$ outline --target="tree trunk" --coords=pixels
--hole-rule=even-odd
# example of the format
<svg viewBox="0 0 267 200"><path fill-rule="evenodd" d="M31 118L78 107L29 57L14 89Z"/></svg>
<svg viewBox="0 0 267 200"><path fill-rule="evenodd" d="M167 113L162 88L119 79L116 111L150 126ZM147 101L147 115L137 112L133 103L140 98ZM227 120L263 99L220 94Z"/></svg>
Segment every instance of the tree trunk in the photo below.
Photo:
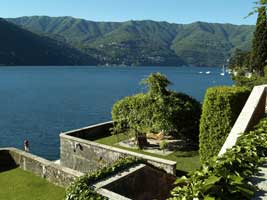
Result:
<svg viewBox="0 0 267 200"><path fill-rule="evenodd" d="M137 146L141 149L143 149L146 145L147 147L148 143L147 139L145 135L141 135L137 133L135 133L135 137L137 142Z"/></svg>

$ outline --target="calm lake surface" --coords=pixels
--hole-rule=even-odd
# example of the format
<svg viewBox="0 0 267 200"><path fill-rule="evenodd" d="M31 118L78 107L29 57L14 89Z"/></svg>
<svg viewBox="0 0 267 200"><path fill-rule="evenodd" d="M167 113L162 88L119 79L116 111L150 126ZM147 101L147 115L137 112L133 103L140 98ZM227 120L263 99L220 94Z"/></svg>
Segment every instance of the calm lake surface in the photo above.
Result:
<svg viewBox="0 0 267 200"><path fill-rule="evenodd" d="M27 138L30 142L30 148L31 152L51 160L59 159L59 133L65 131L86 126L93 124L111 120L111 109L113 104L122 97L146 91L145 86L138 83L152 72L160 72L166 75L173 84L170 89L177 91L187 93L202 102L206 88L217 85L233 85L229 75L220 76L221 68L172 67L84 67L0 67L0 73L0 147L12 147L23 148L23 141ZM205 71L210 71L210 74L206 74Z"/></svg>

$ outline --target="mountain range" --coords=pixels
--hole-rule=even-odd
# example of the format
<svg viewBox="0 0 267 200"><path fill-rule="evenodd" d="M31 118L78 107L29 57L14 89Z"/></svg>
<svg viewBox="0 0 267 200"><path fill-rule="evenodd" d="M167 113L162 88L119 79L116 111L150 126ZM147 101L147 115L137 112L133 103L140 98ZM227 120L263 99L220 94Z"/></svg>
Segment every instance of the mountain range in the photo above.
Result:
<svg viewBox="0 0 267 200"><path fill-rule="evenodd" d="M190 24L177 24L165 22L158 22L149 20L139 21L115 22L97 22L69 17L32 16L6 19L11 27L11 23L17 25L17 27L13 25L13 29L30 34L41 41L48 41L41 43L55 49L50 51L51 56L60 54L62 57L76 58L68 63L95 65L133 65L137 66L144 65L166 65L177 66L182 65L205 66L219 66L225 63L228 57L233 53L236 48L248 51L251 47L251 42L255 26L197 22ZM47 50L41 52L36 51L40 58L43 57L44 64L49 64L43 56ZM17 39L21 41L16 43L23 47L23 38L20 38L21 33L19 33ZM1 30L6 29L1 22L0 25ZM61 56L55 56L59 59ZM2 50L0 46L0 54Z"/></svg>
<svg viewBox="0 0 267 200"><path fill-rule="evenodd" d="M29 31L23 29L13 24L6 21L7 20L0 19L0 44L1 42L0 51L0 65L80 65L95 64L97 63L95 59L76 49L65 43L46 37L35 34Z"/></svg>

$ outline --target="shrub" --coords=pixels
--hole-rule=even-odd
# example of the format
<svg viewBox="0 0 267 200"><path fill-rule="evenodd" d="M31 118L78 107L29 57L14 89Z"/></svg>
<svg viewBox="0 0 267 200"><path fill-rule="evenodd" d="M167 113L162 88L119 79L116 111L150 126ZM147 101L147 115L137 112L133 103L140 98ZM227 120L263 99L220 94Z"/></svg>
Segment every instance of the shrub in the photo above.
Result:
<svg viewBox="0 0 267 200"><path fill-rule="evenodd" d="M159 145L161 150L165 150L168 146L168 142L166 140L162 140Z"/></svg>
<svg viewBox="0 0 267 200"><path fill-rule="evenodd" d="M242 87L228 87L225 86L221 87L213 87L208 89L205 95L200 123L200 131L199 148L200 158L202 163L206 161L210 158L218 154L228 135L234 123L242 109L249 95L250 91L248 88Z"/></svg>
<svg viewBox="0 0 267 200"><path fill-rule="evenodd" d="M249 78L244 76L232 76L233 81L234 81L236 86L244 86L250 88L252 90L254 86L265 84L267 84L267 77L261 77L253 75L253 76Z"/></svg>
<svg viewBox="0 0 267 200"><path fill-rule="evenodd" d="M163 131L166 133L174 132L181 137L188 138L195 141L198 141L198 130L201 107L199 102L185 94L170 91L166 88L170 83L167 78L159 73L155 74L151 74L146 80L142 81L149 86L149 91L145 94L139 94L122 99L115 103L112 109L112 118L114 122L114 126L113 133L119 133L124 132L127 130L132 131L136 134L144 134L148 132L158 132Z"/></svg>
<svg viewBox="0 0 267 200"><path fill-rule="evenodd" d="M202 165L201 169L191 173L189 177L183 176L176 181L177 186L171 191L172 197L168 200L196 200L194 199L203 200L237 200L241 199L246 200L250 200L254 195L256 188L248 180L259 171L259 166L263 164L267 155L267 122L265 118L259 124L254 131L252 131L245 133L239 137L235 146L228 150L218 159L214 158L207 163Z"/></svg>

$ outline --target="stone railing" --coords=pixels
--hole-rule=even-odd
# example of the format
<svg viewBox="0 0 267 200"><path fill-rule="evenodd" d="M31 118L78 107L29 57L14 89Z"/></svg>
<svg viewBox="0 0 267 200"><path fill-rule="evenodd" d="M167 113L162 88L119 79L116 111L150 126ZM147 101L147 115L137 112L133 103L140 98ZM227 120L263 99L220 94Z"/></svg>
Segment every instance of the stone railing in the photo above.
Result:
<svg viewBox="0 0 267 200"><path fill-rule="evenodd" d="M220 156L225 153L227 149L233 147L235 144L239 136L250 129L259 122L259 120L266 112L266 99L267 85L262 85L258 86L255 86L252 91L246 103L241 112L225 142L219 153L219 157Z"/></svg>
<svg viewBox="0 0 267 200"><path fill-rule="evenodd" d="M112 122L107 122L67 132L60 134L60 161L61 165L83 172L91 172L96 170L104 166L110 165L119 159L124 157L131 156L144 159L150 164L165 171L170 174L176 174L176 162L142 154L110 146L97 143L91 140L111 135L109 130L112 126Z"/></svg>
<svg viewBox="0 0 267 200"><path fill-rule="evenodd" d="M19 167L26 171L28 171L35 174L36 175L46 179L50 182L63 187L66 187L78 177L84 175L83 173L70 169L66 167L63 167L53 162L34 155L20 150L15 148L3 148L1 149L0 150L0 160L1 160L5 161L0 163L0 168L2 167L7 169L10 168Z"/></svg>

